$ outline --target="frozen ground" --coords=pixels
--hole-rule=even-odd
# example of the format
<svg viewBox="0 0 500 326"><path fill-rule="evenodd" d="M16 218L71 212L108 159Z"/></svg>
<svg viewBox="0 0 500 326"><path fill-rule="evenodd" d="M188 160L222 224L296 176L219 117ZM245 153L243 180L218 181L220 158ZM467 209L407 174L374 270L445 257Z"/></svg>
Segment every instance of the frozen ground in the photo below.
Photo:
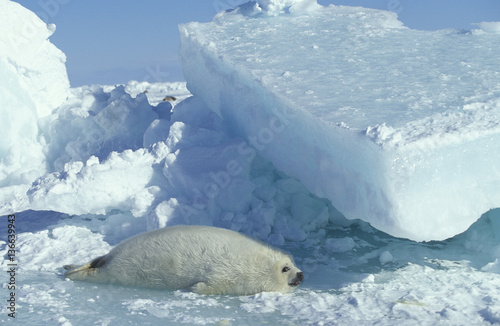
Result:
<svg viewBox="0 0 500 326"><path fill-rule="evenodd" d="M169 292L72 282L62 279L62 265L91 258L102 254L119 241L145 229L145 225L138 219L115 212L104 216L70 216L60 213L27 211L16 215L19 238L17 243L19 264L17 284L17 322L29 325L135 325L164 325L177 324L200 325L255 325L272 324L295 325L374 325L490 325L500 322L500 264L491 260L498 248L500 212L498 210L485 215L465 233L447 241L420 243L395 238L375 230L363 222L336 224L329 225L324 236L314 241L301 242L288 242L281 247L291 252L307 277L298 290L290 294L263 293L252 296L204 296L182 291ZM8 323L7 311L2 307L0 320Z"/></svg>
<svg viewBox="0 0 500 326"><path fill-rule="evenodd" d="M202 69L198 70L205 87L193 83L198 60L185 67L189 74L187 90L185 83L157 84L130 81L127 85L68 87L63 54L46 39L54 31L21 6L7 0L0 0L0 45L12 45L13 39L19 48L9 52L0 46L0 72L9 78L0 80L0 114L5 117L0 124L0 214L4 223L0 237L3 272L17 263L14 280L10 273L2 272L0 322L31 325L273 325L483 325L500 324L500 209L495 209L466 217L475 222L464 232L442 241L416 242L388 235L359 219L347 220L330 200L309 186L314 177L306 177L304 183L285 172L298 170L310 147L306 147L285 166L286 150L277 159L261 148L265 141L277 141L285 126L254 111L243 112L249 125L267 123L256 144L229 112L251 107L247 93L242 91L238 105L231 107L215 82L210 82ZM83 262L103 254L119 242L143 231L179 224L208 224L240 231L290 252L305 275L305 282L292 294L263 293L252 296L204 296L182 291L158 291L66 281L62 276L62 265ZM498 66L485 59L482 69L476 61L477 78L492 73L475 94L466 130L479 126L473 138L457 138L455 128L448 129L461 146L468 139L481 139L494 158L498 94ZM297 13L313 14L321 9L312 1L265 1L260 17L239 16L238 12L216 16L215 23L260 24L259 29L248 30L248 38L277 22L286 23L295 16L306 22L311 18ZM389 28L424 37L401 26L390 13L338 7L341 12L331 16L342 21L352 19L351 31L358 31L357 19L364 19L368 28L390 21ZM436 33L453 38L483 36L483 41L495 38L498 23L482 23L474 33L460 36L452 31ZM310 129L297 129L293 135L309 141L316 130L302 115L287 115L288 120ZM449 120L437 120L442 128L433 129L434 124L418 124L420 129L427 125L430 136L442 133L456 117L451 111ZM232 89L245 74L243 61L236 71L223 70L235 79L221 79ZM464 164L463 175L456 178L458 184L467 184L478 168ZM371 142L382 141L384 126L360 134ZM391 94L392 101L409 104L415 94ZM9 250L8 229L16 231L15 256ZM16 320L8 316L7 299L15 297ZM307 92L301 103L321 104L322 91L314 92L319 102L315 103ZM352 137L354 128L333 124L336 131L345 129L344 137ZM283 76L299 82L303 75L291 70ZM38 45L37 61L23 57L34 51L33 44ZM321 141L316 137L318 158L325 152ZM357 165L353 157L340 155L347 165ZM268 108L269 92L257 98ZM363 87L380 90L374 79ZM173 102L163 102L165 95L178 98ZM220 70L229 60L211 70L222 75ZM8 214L15 214L15 221L8 226ZM355 193L349 192L351 202L360 200ZM244 86L250 90L254 86L251 77ZM415 77L425 84L426 73ZM256 7L239 8L248 14ZM217 113L217 101L225 102ZM276 105L284 99L272 97ZM491 138L485 137L485 130L491 131ZM377 169L367 161L363 166ZM425 110L432 111L432 100ZM280 10L293 4L284 14ZM451 88L458 86L446 79ZM365 64L368 56L359 56ZM471 186L482 187L477 180Z"/></svg>

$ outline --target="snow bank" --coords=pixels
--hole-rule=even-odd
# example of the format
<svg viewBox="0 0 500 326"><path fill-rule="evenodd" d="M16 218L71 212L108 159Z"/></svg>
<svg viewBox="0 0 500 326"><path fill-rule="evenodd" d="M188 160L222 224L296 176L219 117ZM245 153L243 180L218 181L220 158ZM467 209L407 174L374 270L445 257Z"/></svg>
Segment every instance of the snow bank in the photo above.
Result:
<svg viewBox="0 0 500 326"><path fill-rule="evenodd" d="M113 151L120 152L127 149L136 150L143 147L143 137L150 124L158 117L149 103L145 93L139 94L134 98L124 90L124 86L115 87L109 92L105 92L102 86L91 86L74 89L72 96L51 115L40 120L41 134L46 143L45 152L47 159L47 163L52 170L61 171L65 163L72 161L80 161L84 162L92 156L96 156L101 162Z"/></svg>
<svg viewBox="0 0 500 326"><path fill-rule="evenodd" d="M0 124L0 186L23 184L45 172L42 146L39 142L37 122L38 118L48 115L67 98L69 91L69 83L66 72L65 64L65 55L48 40L49 36L56 30L54 25L47 26L35 14L15 2L0 0L0 63L0 114L2 118Z"/></svg>
<svg viewBox="0 0 500 326"><path fill-rule="evenodd" d="M155 187L147 187L154 173L152 165L156 158L147 151L142 149L134 152L129 149L121 153L112 152L104 162L100 163L97 157L91 156L84 165L80 160L66 164L61 172L48 174L36 180L28 192L32 209L49 210L71 214L80 215L89 213L96 214L103 214L113 209L119 209L130 211L135 215L142 216L147 210L154 199Z"/></svg>
<svg viewBox="0 0 500 326"><path fill-rule="evenodd" d="M280 15L262 15L256 10L240 9L219 14L209 24L192 23L180 26L181 44L180 55L188 88L231 126L233 133L242 137L280 170L298 179L317 196L328 198L338 210L350 219L361 219L392 235L418 240L444 239L464 231L487 210L500 205L500 174L496 165L500 158L500 74L497 58L500 48L497 34L466 34L450 31L427 32L405 28L391 12L339 6L316 7L302 15L290 15L280 9L293 3L285 1L261 2L264 8L278 8Z"/></svg>
<svg viewBox="0 0 500 326"><path fill-rule="evenodd" d="M98 86L87 86L72 90L72 96L52 114L38 121L41 128L41 136L47 144L44 149L47 166L54 172L48 173L36 179L26 193L30 204L29 208L39 210L50 210L78 215L87 214L104 214L115 209L123 211L130 211L133 215L142 217L148 213L164 179L155 174L155 167L160 170L159 163L166 156L165 146L154 146L157 141L166 140L170 127L169 119L172 107L168 102L162 102L155 107L150 106L147 96L144 92L135 93L135 98L126 92L124 86L117 86L113 88ZM137 85L131 83L130 89L137 90ZM154 130L155 126L163 126L162 130ZM165 106L163 112L158 111ZM111 91L105 92L105 87Z"/></svg>
<svg viewBox="0 0 500 326"><path fill-rule="evenodd" d="M131 83L126 86L88 86L72 89L69 98L50 115L34 120L37 132L36 141L38 160L26 162L25 167L33 165L36 170L19 181L19 185L0 188L0 215L29 209L52 210L74 214L105 212L108 209L117 209L130 210L141 216L151 202L148 183L153 179L153 167L159 159L161 149L151 150L142 147L153 147L155 142L166 139L171 124L165 117L170 117L172 106L169 102L162 102L162 98L171 91L180 98L186 97L188 93L183 85L150 85ZM11 144L13 149L19 149L18 145L27 140L28 127L24 132L20 140ZM153 89L150 98L139 88ZM13 173L24 173L21 167L13 168ZM11 168L3 161L0 168ZM160 103L154 107L150 105L149 101ZM127 93L126 87L135 97ZM38 180L30 191L32 184Z"/></svg>
<svg viewBox="0 0 500 326"><path fill-rule="evenodd" d="M165 180L159 183L166 196L160 199L161 203L154 207L148 217L148 228L155 228L178 224L201 224L218 226L250 234L272 244L281 245L287 240L300 241L317 236L318 232L338 216L335 209L326 202L310 194L298 181L280 173L268 161L257 155L257 151L241 138L232 136L225 131L227 127L221 119L195 96L177 105L173 111L169 133L159 144L164 144L166 155L160 165L162 174Z"/></svg>

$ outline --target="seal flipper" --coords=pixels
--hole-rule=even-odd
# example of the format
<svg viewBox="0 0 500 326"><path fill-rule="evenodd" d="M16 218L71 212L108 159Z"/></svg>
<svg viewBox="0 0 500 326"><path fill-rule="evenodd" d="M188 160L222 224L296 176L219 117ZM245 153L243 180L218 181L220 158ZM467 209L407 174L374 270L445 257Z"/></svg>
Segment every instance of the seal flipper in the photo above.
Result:
<svg viewBox="0 0 500 326"><path fill-rule="evenodd" d="M198 294L208 295L215 294L227 294L227 293L217 288L215 288L208 283L204 282L205 281L201 281L196 283L189 287L188 288L189 290Z"/></svg>
<svg viewBox="0 0 500 326"><path fill-rule="evenodd" d="M198 282L194 284L193 284L190 288L191 291L199 294L209 294L207 290L208 290L208 285L204 282Z"/></svg>

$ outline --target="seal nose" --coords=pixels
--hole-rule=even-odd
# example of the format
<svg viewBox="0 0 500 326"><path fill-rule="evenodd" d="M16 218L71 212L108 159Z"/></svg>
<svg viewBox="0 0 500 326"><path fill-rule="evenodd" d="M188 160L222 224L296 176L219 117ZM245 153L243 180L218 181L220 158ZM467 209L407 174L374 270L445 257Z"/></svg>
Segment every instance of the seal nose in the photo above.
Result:
<svg viewBox="0 0 500 326"><path fill-rule="evenodd" d="M303 281L304 277L303 272L297 272L297 274L296 274L298 279L300 280L298 281Z"/></svg>

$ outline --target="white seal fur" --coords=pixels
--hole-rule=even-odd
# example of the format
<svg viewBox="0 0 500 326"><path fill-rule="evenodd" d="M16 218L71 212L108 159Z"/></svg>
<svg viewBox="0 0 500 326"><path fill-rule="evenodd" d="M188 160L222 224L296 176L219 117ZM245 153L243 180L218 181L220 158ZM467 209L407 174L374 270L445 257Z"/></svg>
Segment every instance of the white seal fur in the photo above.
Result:
<svg viewBox="0 0 500 326"><path fill-rule="evenodd" d="M263 292L289 292L298 286L303 279L303 274L295 265L291 256L279 250L234 231L208 226L176 226L140 234L117 245L107 254L97 258L83 266L65 266L66 272L65 277L74 280L80 280L99 283L112 283L121 285L162 289L187 289L202 294L222 294L247 295Z"/></svg>

